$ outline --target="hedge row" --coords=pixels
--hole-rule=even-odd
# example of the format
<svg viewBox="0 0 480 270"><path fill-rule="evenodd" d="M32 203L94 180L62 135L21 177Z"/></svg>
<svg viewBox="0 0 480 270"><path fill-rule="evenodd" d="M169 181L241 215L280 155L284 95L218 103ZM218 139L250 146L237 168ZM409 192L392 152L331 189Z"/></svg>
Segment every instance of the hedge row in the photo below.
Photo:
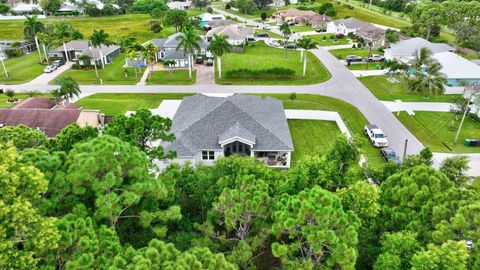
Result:
<svg viewBox="0 0 480 270"><path fill-rule="evenodd" d="M276 67L277 68L263 69L259 70L243 69L238 69L227 71L225 74L225 78L230 79L253 79L276 80L286 80L294 78L295 74L294 70L286 68Z"/></svg>

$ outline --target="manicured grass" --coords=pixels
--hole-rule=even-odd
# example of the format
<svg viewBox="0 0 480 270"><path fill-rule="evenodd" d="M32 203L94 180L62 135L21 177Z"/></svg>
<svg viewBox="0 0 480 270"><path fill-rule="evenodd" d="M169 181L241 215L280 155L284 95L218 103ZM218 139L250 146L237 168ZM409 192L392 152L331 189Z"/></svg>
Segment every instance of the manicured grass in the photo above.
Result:
<svg viewBox="0 0 480 270"><path fill-rule="evenodd" d="M294 150L292 154L292 166L294 166L298 160L306 156L324 151L330 147L336 136L340 134L340 131L335 121L302 120L288 120L288 123L294 146Z"/></svg>
<svg viewBox="0 0 480 270"><path fill-rule="evenodd" d="M292 32L294 33L303 32L308 32L313 31L316 29L310 26L302 25L294 25L296 26L291 26L289 27Z"/></svg>
<svg viewBox="0 0 480 270"><path fill-rule="evenodd" d="M310 38L318 44L318 46L327 46L344 45L349 44L349 42L348 37L344 37L340 39L336 39L334 34L320 34L316 35L310 35L306 37Z"/></svg>
<svg viewBox="0 0 480 270"><path fill-rule="evenodd" d="M137 94L99 93L83 98L76 102L78 105L82 106L86 109L98 109L107 115L112 116L124 114L128 111L134 111L140 109L148 109L157 108L163 99L181 99L192 94Z"/></svg>
<svg viewBox="0 0 480 270"><path fill-rule="evenodd" d="M469 153L480 153L480 147L468 147L463 145L463 141L468 138L473 139L480 139L480 123L475 121L471 117L466 117L457 144L453 146L453 142L462 116L447 112L415 112L415 116L409 116L407 113L403 112L396 117L427 147L434 152Z"/></svg>
<svg viewBox="0 0 480 270"><path fill-rule="evenodd" d="M345 59L347 55L356 55L360 57L364 58L368 57L368 49L360 49L349 48L345 49L341 49L333 50L329 50L329 52L339 59L345 60L343 59ZM371 54L378 54L383 55L383 53L377 50L372 50Z"/></svg>
<svg viewBox="0 0 480 270"><path fill-rule="evenodd" d="M352 64L345 66L350 70L380 70L383 63L379 62L371 62L369 63L368 64L368 68L366 63L350 63Z"/></svg>
<svg viewBox="0 0 480 270"><path fill-rule="evenodd" d="M454 97L459 95L443 95L433 96L427 99L420 93L407 92L405 84L404 79L397 77L398 83L393 83L387 80L388 77L385 75L383 76L369 76L357 78L380 100L392 101L395 100L401 100L405 102L450 102Z"/></svg>
<svg viewBox="0 0 480 270"><path fill-rule="evenodd" d="M306 76L302 76L303 70L303 65L300 61L300 51L288 50L286 59L285 54L285 49L274 48L266 45L264 42L256 42L247 47L244 54L229 53L222 57L222 79L216 78L216 82L220 84L231 84L250 85L254 84L271 85L301 85L318 83L330 79L330 74L320 61L314 55L309 52L307 57L307 69ZM267 80L224 79L225 73L230 70L243 68L255 70L272 68L277 67L288 68L295 71L295 77L290 80L275 81Z"/></svg>
<svg viewBox="0 0 480 270"><path fill-rule="evenodd" d="M11 103L7 103L7 101L8 97L4 94L0 94L0 108L11 108L15 106L17 104ZM15 94L14 98L18 98L20 100L26 99L30 97L28 94L18 93L19 94ZM50 95L48 94L36 94L33 96L38 97L50 97Z"/></svg>
<svg viewBox="0 0 480 270"><path fill-rule="evenodd" d="M94 29L104 29L111 37L130 36L137 38L141 42L146 41L155 37L165 37L175 33L174 27L166 27L159 33L153 33L150 29L150 22L153 18L148 14L129 14L127 15L121 15L98 17L85 17L81 16L77 17L61 18L54 18L42 19L41 22L45 24L53 24L60 21L66 21L71 23L74 27L79 29L84 36L87 37L91 35ZM19 40L24 39L23 32L23 20L12 20L8 21L0 21L0 39L13 40ZM201 10L197 9L192 9L187 11L190 17L206 12L206 9Z"/></svg>
<svg viewBox="0 0 480 270"><path fill-rule="evenodd" d="M317 95L301 94L297 94L297 98L293 103L289 98L289 94L262 94L262 96L271 96L283 101L285 109L294 109L317 110L335 111L339 113L348 128L356 138L360 138L361 147L363 152L370 163L375 166L383 163L383 161L379 154L379 149L373 147L367 140L364 133L364 127L368 122L366 119L358 109L347 103L334 98ZM328 131L325 131L327 135L328 136Z"/></svg>
<svg viewBox="0 0 480 270"><path fill-rule="evenodd" d="M103 80L103 84L108 85L133 85L137 83L141 78L145 68L137 69L137 76L135 76L135 69L130 67L126 68L122 66L125 64L125 56L126 55L122 54L114 58L113 63L105 65L105 69L99 69L99 78ZM62 77L72 77L78 84L83 85L97 85L101 82L97 79L96 74L94 69L90 70L68 70L64 72L52 81L51 84L54 84L57 78ZM127 70L128 75L129 76L125 77L125 70Z"/></svg>
<svg viewBox="0 0 480 270"><path fill-rule="evenodd" d="M147 83L149 85L157 85L161 84L166 85L191 85L195 83L196 79L196 70L192 70L192 80L188 76L189 70L170 70L172 71L163 70L161 71L155 71L151 73Z"/></svg>
<svg viewBox="0 0 480 270"><path fill-rule="evenodd" d="M6 78L3 68L0 62L0 84L20 84L28 82L32 80L43 73L44 66L39 63L39 58L38 53L35 51L30 54L19 57L11 58L5 60L5 65L10 78Z"/></svg>

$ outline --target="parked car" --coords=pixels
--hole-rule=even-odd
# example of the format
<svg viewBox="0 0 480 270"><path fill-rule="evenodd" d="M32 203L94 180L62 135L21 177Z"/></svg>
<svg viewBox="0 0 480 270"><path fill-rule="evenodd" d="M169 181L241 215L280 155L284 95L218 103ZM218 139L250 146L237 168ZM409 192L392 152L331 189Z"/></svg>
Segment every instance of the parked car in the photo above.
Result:
<svg viewBox="0 0 480 270"><path fill-rule="evenodd" d="M289 22L288 25L290 26L294 26L297 24L294 22Z"/></svg>
<svg viewBox="0 0 480 270"><path fill-rule="evenodd" d="M197 64L203 64L204 60L203 57L199 56L198 58L197 56L196 63Z"/></svg>
<svg viewBox="0 0 480 270"><path fill-rule="evenodd" d="M385 57L381 55L376 54L372 54L374 55L371 55L368 59L369 62L381 62L385 60Z"/></svg>
<svg viewBox="0 0 480 270"><path fill-rule="evenodd" d="M365 125L365 132L368 137L373 145L373 146L378 147L386 147L388 146L388 142L387 137L383 132L377 125L372 124L369 124Z"/></svg>
<svg viewBox="0 0 480 270"><path fill-rule="evenodd" d="M349 62L362 62L363 60L362 58L356 55L347 55L346 57L346 61Z"/></svg>
<svg viewBox="0 0 480 270"><path fill-rule="evenodd" d="M322 32L326 32L326 29L315 29L315 32L321 33Z"/></svg>
<svg viewBox="0 0 480 270"><path fill-rule="evenodd" d="M268 38L269 37L268 33L264 32L257 34L257 37L264 38Z"/></svg>
<svg viewBox="0 0 480 270"><path fill-rule="evenodd" d="M63 60L56 60L54 61L53 61L52 65L58 68L59 67L64 65L65 63L65 61Z"/></svg>
<svg viewBox="0 0 480 270"><path fill-rule="evenodd" d="M400 158L399 158L394 150L390 148L386 147L384 148L382 148L380 152L381 154L381 155L385 161L385 162L392 161L393 161L398 164L400 163Z"/></svg>
<svg viewBox="0 0 480 270"><path fill-rule="evenodd" d="M263 28L265 30L271 30L272 29L271 26L267 25L264 25Z"/></svg>
<svg viewBox="0 0 480 270"><path fill-rule="evenodd" d="M209 66L213 66L213 59L212 58L208 58L206 61L206 65Z"/></svg>
<svg viewBox="0 0 480 270"><path fill-rule="evenodd" d="M46 66L44 69L44 73L50 73L56 70L56 67L53 65L48 65L50 66Z"/></svg>
<svg viewBox="0 0 480 270"><path fill-rule="evenodd" d="M292 43L290 44L286 44L284 47L284 48L289 49L297 49L297 45Z"/></svg>

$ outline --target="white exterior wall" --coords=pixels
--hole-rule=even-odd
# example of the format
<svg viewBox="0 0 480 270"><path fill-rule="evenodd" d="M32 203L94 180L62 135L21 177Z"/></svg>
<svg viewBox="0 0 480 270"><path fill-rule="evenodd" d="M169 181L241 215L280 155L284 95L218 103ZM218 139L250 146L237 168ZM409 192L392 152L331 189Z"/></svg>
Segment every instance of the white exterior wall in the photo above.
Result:
<svg viewBox="0 0 480 270"><path fill-rule="evenodd" d="M336 31L336 26L334 22L329 22L328 21L327 26L326 32L329 33L335 33Z"/></svg>
<svg viewBox="0 0 480 270"><path fill-rule="evenodd" d="M205 165L210 166L214 165L214 161L218 159L219 158L224 156L224 152L223 149L218 149L216 150L200 150L198 151L196 156L195 157L195 163L197 164L202 163ZM203 160L202 155L202 151L214 151L215 159L213 160Z"/></svg>

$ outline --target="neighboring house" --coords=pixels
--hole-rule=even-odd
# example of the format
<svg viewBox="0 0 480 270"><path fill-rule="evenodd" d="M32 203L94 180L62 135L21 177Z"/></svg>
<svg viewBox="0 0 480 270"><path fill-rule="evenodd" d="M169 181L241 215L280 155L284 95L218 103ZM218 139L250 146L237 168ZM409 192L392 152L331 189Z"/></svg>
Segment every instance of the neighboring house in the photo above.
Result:
<svg viewBox="0 0 480 270"><path fill-rule="evenodd" d="M480 117L480 85L476 84L478 85L472 85L465 87L464 93L464 97L471 100L472 104L470 106L470 112L478 117Z"/></svg>
<svg viewBox="0 0 480 270"><path fill-rule="evenodd" d="M57 105L51 100L47 98L30 98L9 109L0 109L0 127L7 126L25 125L31 128L35 128L43 132L47 137L54 137L65 127L71 124L76 123L83 127L88 126L97 127L103 125L104 121L103 115L97 110L84 110L77 105L72 103L64 105Z"/></svg>
<svg viewBox="0 0 480 270"><path fill-rule="evenodd" d="M379 28L371 24L370 24L358 29L355 33L355 35L363 39L366 43L371 43L373 48L377 48L385 46L386 41L385 38L385 34L386 30L384 29Z"/></svg>
<svg viewBox="0 0 480 270"><path fill-rule="evenodd" d="M228 25L226 26L220 26L212 29L207 32L205 36L206 40L210 42L214 35L222 35L226 37L228 42L232 45L244 45L249 38L254 38L254 32L252 29L244 27L240 27L237 25Z"/></svg>
<svg viewBox="0 0 480 270"><path fill-rule="evenodd" d="M167 38L159 38L153 39L147 42L153 43L158 49L157 60L160 61L171 60L175 61L175 65L171 67L180 68L188 68L188 61L187 57L183 55L183 50L182 52L180 48L177 52L177 48L179 43L178 37L183 33L177 33L172 35ZM212 55L207 51L208 44L202 40L199 44L200 46L200 51L195 51L195 56L204 56L208 57Z"/></svg>
<svg viewBox="0 0 480 270"><path fill-rule="evenodd" d="M35 14L40 13L43 11L41 7L37 4L29 3L18 3L12 8L12 12L15 14L21 14L25 15L30 14Z"/></svg>
<svg viewBox="0 0 480 270"><path fill-rule="evenodd" d="M193 166L201 163L208 165L213 165L214 161L224 156L228 157L233 155L254 157L273 167L290 168L291 154L294 149L282 101L269 97L265 98L240 94L227 97L210 97L200 94L184 98L173 119L171 132L175 135L175 141L162 144L166 151L175 151L177 156L174 162L184 163L191 162Z"/></svg>
<svg viewBox="0 0 480 270"><path fill-rule="evenodd" d="M208 22L203 26L206 31L210 30L217 27L224 26L233 25L237 25L238 23L232 20L226 19L224 20L213 20Z"/></svg>
<svg viewBox="0 0 480 270"><path fill-rule="evenodd" d="M445 74L447 78L447 83L445 84L449 87L462 87L467 85L480 84L480 67L472 62L452 52L447 51L445 52L435 53L432 57L438 61L442 66L441 73ZM458 89L461 91L464 89Z"/></svg>
<svg viewBox="0 0 480 270"><path fill-rule="evenodd" d="M341 33L339 34L347 35L350 33L355 33L359 30L363 28L371 25L370 23L364 22L352 17L349 18L336 20L334 22L336 29L335 33Z"/></svg>
<svg viewBox="0 0 480 270"><path fill-rule="evenodd" d="M288 8L290 9L280 10L278 11L273 13L272 16L274 18L278 21L294 21L298 18L303 16L307 16L318 15L316 12L309 10L300 10L296 8Z"/></svg>
<svg viewBox="0 0 480 270"><path fill-rule="evenodd" d="M452 52L456 51L453 47L447 44L443 43L433 43L426 40L422 38L410 38L412 39L403 40L396 43L390 45L390 48L383 50L386 51L384 55L387 60L397 60L402 62L407 63L414 58L415 53L424 47L429 49L433 53L447 52Z"/></svg>
<svg viewBox="0 0 480 270"><path fill-rule="evenodd" d="M7 56L7 57L13 53L8 53L9 50L14 50L18 51L20 55L18 56L29 53L35 50L36 46L34 42L26 41L28 40L18 41L4 40L0 40L0 56Z"/></svg>
<svg viewBox="0 0 480 270"><path fill-rule="evenodd" d="M183 2L179 1L175 1L171 2L168 2L167 5L170 9L174 9L185 10L191 9L192 3L191 1L187 1Z"/></svg>
<svg viewBox="0 0 480 270"><path fill-rule="evenodd" d="M285 6L285 0L273 0L271 4L268 5L271 7L280 7ZM296 0L291 0L290 3L292 5L298 4L297 3L298 1Z"/></svg>
<svg viewBox="0 0 480 270"><path fill-rule="evenodd" d="M321 15L313 11L309 10L301 10L294 8L289 8L291 9L281 10L273 13L272 17L278 21L285 22L294 22L298 24L308 25L316 28L320 28L324 29L328 32L335 32L335 26L331 18L328 16Z"/></svg>
<svg viewBox="0 0 480 270"><path fill-rule="evenodd" d="M85 55L91 57L91 65L93 65L95 60L97 65L101 65L101 56L100 52L101 50L105 63L107 64L112 62L114 57L120 54L120 46L115 45L111 45L107 46L103 45L99 48L94 48L89 45L89 41L85 40L73 40L66 43L67 52L70 60L78 63L76 64L84 64L77 60L78 56ZM62 44L61 46L48 53L49 57L56 58L60 58L66 60L64 48Z"/></svg>
<svg viewBox="0 0 480 270"><path fill-rule="evenodd" d="M220 14L219 14L204 13L198 16L199 17L201 22L209 22L215 20L224 20L226 19L224 15Z"/></svg>

